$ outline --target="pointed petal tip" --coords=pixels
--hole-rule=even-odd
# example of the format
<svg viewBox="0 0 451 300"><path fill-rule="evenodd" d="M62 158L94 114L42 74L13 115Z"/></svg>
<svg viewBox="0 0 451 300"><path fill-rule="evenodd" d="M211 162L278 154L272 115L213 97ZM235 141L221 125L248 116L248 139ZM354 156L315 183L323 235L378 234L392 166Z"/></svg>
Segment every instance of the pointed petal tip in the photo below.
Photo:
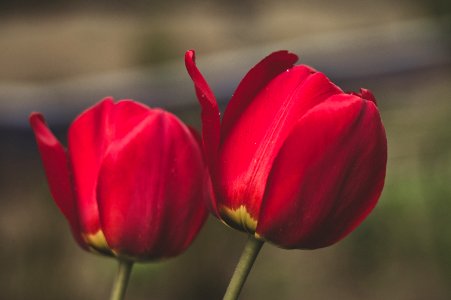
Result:
<svg viewBox="0 0 451 300"><path fill-rule="evenodd" d="M272 54L284 55L285 56L293 58L298 59L298 55L289 51L290 50L277 50L279 51L274 51Z"/></svg>
<svg viewBox="0 0 451 300"><path fill-rule="evenodd" d="M36 126L40 123L45 123L45 120L42 114L38 112L31 112L29 116L29 122L32 128L35 129Z"/></svg>
<svg viewBox="0 0 451 300"><path fill-rule="evenodd" d="M191 49L190 49L188 50L187 50L185 54L185 58L195 58L195 50Z"/></svg>
<svg viewBox="0 0 451 300"><path fill-rule="evenodd" d="M114 97L112 96L106 96L99 102L103 102L108 101L114 102Z"/></svg>
<svg viewBox="0 0 451 300"><path fill-rule="evenodd" d="M377 101L374 95L369 89L361 88L360 87L360 92L352 92L349 94L357 96L365 100L373 102L377 107Z"/></svg>
<svg viewBox="0 0 451 300"><path fill-rule="evenodd" d="M39 112L34 111L30 113L29 117L30 119L40 116L41 116L43 115Z"/></svg>
<svg viewBox="0 0 451 300"><path fill-rule="evenodd" d="M59 142L49 128L44 117L41 113L37 112L32 112L29 117L29 119L30 125L35 135L37 141L46 145L54 145L59 144Z"/></svg>
<svg viewBox="0 0 451 300"><path fill-rule="evenodd" d="M377 105L377 101L374 95L369 89L361 88L360 89L360 93L362 98L366 100L370 101Z"/></svg>
<svg viewBox="0 0 451 300"><path fill-rule="evenodd" d="M195 63L195 51L193 50L187 50L185 54L185 65L188 70L188 72L190 72L190 68L191 69L194 67Z"/></svg>
<svg viewBox="0 0 451 300"><path fill-rule="evenodd" d="M281 50L273 52L266 57L265 60L268 59L276 61L283 61L289 64L294 65L299 59L299 57L295 54L286 50Z"/></svg>
<svg viewBox="0 0 451 300"><path fill-rule="evenodd" d="M116 105L119 101L117 101L115 100L113 96L106 96L101 100L92 106L92 107L104 105ZM129 100L127 99L122 99L124 100L119 100L121 101L125 100ZM89 108L88 109L89 111Z"/></svg>

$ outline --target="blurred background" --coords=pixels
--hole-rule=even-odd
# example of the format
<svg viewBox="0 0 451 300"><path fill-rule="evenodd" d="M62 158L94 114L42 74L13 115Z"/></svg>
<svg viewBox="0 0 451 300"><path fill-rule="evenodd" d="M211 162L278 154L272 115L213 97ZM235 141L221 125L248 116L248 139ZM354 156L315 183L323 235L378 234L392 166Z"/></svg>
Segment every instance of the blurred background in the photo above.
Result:
<svg viewBox="0 0 451 300"><path fill-rule="evenodd" d="M72 239L66 222L51 199L28 119L30 111L43 112L50 126L64 142L68 125L82 110L106 96L130 98L170 110L188 123L199 128L199 112L192 85L183 65L183 54L188 49L197 49L198 64L224 107L239 81L248 69L273 50L286 49L298 54L301 61L323 72L346 90L371 89L377 97L388 135L389 159L385 190L376 209L362 225L345 240L331 247L314 251L282 250L270 245L264 245L240 299L451 299L451 79L450 22L451 2L445 0L413 1L289 1L242 0L194 1L165 0L95 1L18 0L0 2L0 281L1 299L107 299L116 269L116 261L81 251ZM221 299L246 239L245 235L228 228L211 217L190 249L179 257L163 262L135 265L126 299Z"/></svg>

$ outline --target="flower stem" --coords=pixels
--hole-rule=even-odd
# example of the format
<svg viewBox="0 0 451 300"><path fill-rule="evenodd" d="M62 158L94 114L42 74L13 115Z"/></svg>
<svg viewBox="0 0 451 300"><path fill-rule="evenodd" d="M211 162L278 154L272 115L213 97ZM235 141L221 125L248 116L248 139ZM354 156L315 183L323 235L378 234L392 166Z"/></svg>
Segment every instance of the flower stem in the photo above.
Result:
<svg viewBox="0 0 451 300"><path fill-rule="evenodd" d="M238 299L238 297L249 273L264 242L259 240L254 237L250 235L241 256L239 261L232 276L231 280L224 296L223 300L234 300Z"/></svg>
<svg viewBox="0 0 451 300"><path fill-rule="evenodd" d="M110 300L123 300L125 295L126 290L130 276L133 265L133 261L123 260L119 260L119 266L111 293L111 295Z"/></svg>

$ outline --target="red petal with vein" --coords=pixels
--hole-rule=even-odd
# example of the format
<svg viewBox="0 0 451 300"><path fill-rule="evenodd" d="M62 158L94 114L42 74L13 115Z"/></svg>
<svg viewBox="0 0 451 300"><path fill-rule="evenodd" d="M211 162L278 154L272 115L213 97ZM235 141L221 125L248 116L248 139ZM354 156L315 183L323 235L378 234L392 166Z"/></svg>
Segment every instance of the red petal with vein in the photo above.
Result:
<svg viewBox="0 0 451 300"><path fill-rule="evenodd" d="M73 234L78 243L84 248L86 247L80 235L79 223L75 206L75 200L71 184L69 165L66 151L50 130L45 123L44 117L38 113L32 113L30 116L30 123L34 132L42 161L44 166L45 172L52 196L57 205L69 223Z"/></svg>
<svg viewBox="0 0 451 300"><path fill-rule="evenodd" d="M220 191L222 198L218 199L224 206L235 209L244 204L249 212L256 220L266 184L266 181L274 159L284 141L300 117L307 111L332 95L343 92L334 85L321 73L313 73L312 69L304 66L298 66L282 73L270 82L253 100L250 104L246 106L229 126L229 130L221 136L221 140L218 173L221 177L220 181L222 185Z"/></svg>
<svg viewBox="0 0 451 300"><path fill-rule="evenodd" d="M125 138L114 140L101 166L97 192L99 201L101 224L109 246L121 255L133 256L145 259L155 259L177 255L187 247L198 233L207 215L203 186L204 167L199 146L187 127L172 115L158 110L152 110L147 118L134 128Z"/></svg>
<svg viewBox="0 0 451 300"><path fill-rule="evenodd" d="M265 58L252 68L241 81L234 94L228 104L224 114L221 130L221 134L228 134L228 132L234 125L237 119L239 119L241 114L267 84L279 74L293 67L293 65L298 59L297 55L290 53L287 51L279 51L271 54Z"/></svg>
<svg viewBox="0 0 451 300"><path fill-rule="evenodd" d="M214 168L219 143L220 125L220 114L216 99L208 84L198 69L195 63L195 52L192 50L188 50L185 55L185 64L188 72L194 83L197 97L202 109L201 117L202 121L202 134L205 153L210 170Z"/></svg>
<svg viewBox="0 0 451 300"><path fill-rule="evenodd" d="M96 188L99 170L101 162L113 138L119 138L126 135L131 129L147 115L148 108L144 106L131 101L121 101L114 105L112 98L107 98L82 113L72 124L69 130L68 139L70 160L72 165L75 190L77 194L77 205L81 225L83 233L88 234L96 233L100 228L96 195Z"/></svg>
<svg viewBox="0 0 451 300"><path fill-rule="evenodd" d="M302 118L288 138L274 162L261 208L257 232L267 240L284 248L307 248L311 249L323 247L333 244L345 236L361 223L374 207L380 195L384 183L387 153L385 132L378 112L373 102L363 100L355 96L347 95L336 95L316 107Z"/></svg>

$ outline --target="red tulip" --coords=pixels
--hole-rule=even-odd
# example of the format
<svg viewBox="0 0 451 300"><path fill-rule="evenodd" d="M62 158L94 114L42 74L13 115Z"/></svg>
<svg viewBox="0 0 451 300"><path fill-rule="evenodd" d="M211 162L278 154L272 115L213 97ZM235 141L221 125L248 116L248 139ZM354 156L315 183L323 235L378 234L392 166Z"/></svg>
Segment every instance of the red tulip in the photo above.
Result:
<svg viewBox="0 0 451 300"><path fill-rule="evenodd" d="M328 246L343 238L362 222L375 206L383 187L385 175L387 154L385 133L374 98L370 91L362 89L360 94L344 92L330 81L325 75L305 65L294 66L298 56L286 51L274 52L251 69L241 82L227 106L221 123L217 103L212 92L195 64L194 51L187 51L185 58L186 67L194 83L199 102L202 108L203 144L212 180L215 197L210 207L216 216L231 227L247 232L261 240L273 243L283 248L313 249Z"/></svg>
<svg viewBox="0 0 451 300"><path fill-rule="evenodd" d="M131 260L150 260L174 256L185 250L195 237L206 219L207 211L205 207L204 179L205 169L199 145L191 130L173 115L160 109L152 109L131 100L124 100L114 103L110 97L81 113L70 126L68 136L68 150L64 148L48 128L42 115L38 113L31 114L30 122L34 131L52 196L69 223L76 240L84 249Z"/></svg>

